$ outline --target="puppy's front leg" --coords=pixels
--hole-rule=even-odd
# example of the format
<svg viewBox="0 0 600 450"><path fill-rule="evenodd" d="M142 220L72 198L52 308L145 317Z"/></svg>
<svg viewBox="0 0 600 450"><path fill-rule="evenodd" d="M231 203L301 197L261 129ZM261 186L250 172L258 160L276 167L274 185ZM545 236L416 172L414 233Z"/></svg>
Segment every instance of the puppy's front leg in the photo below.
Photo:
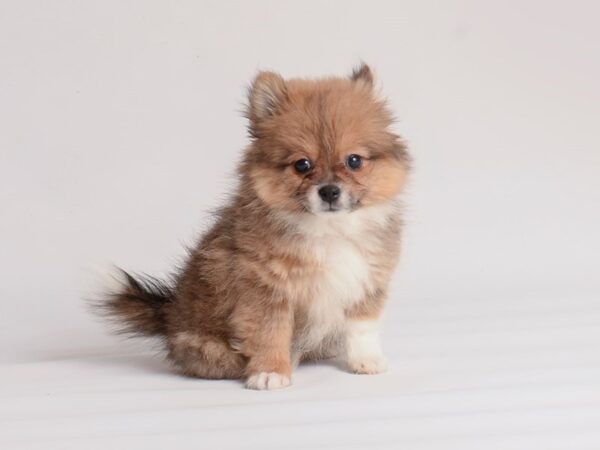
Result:
<svg viewBox="0 0 600 450"><path fill-rule="evenodd" d="M372 304L367 312L364 308L358 308L346 314L345 361L349 371L359 374L377 374L387 371L387 362L383 354L380 337L380 320L381 308L383 301Z"/></svg>
<svg viewBox="0 0 600 450"><path fill-rule="evenodd" d="M246 387L250 389L265 390L284 388L291 384L291 374L292 368L290 352L292 333L292 318L291 311L287 302L281 302L268 305L264 311L255 311L243 321L243 327L237 330L242 332L242 353L248 357L248 362L246 368Z"/></svg>

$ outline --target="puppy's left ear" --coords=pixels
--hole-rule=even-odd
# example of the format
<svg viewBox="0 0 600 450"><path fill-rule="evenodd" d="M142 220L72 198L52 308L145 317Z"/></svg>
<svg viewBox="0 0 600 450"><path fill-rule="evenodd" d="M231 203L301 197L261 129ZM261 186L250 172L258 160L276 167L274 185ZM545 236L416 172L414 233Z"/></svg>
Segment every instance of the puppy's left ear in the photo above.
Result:
<svg viewBox="0 0 600 450"><path fill-rule="evenodd" d="M277 114L280 110L282 104L287 97L287 90L285 82L279 74L273 72L261 71L255 78L249 90L248 98L249 104L248 116L253 126L261 121Z"/></svg>
<svg viewBox="0 0 600 450"><path fill-rule="evenodd" d="M356 67L351 73L350 78L353 81L362 82L372 87L374 82L374 77L372 71L368 65L363 62L360 66Z"/></svg>

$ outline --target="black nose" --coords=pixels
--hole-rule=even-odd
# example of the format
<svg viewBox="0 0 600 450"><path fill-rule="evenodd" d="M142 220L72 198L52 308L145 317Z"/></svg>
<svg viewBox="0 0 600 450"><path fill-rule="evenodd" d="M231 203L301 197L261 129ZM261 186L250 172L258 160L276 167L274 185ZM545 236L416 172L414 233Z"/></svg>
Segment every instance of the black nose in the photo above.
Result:
<svg viewBox="0 0 600 450"><path fill-rule="evenodd" d="M335 185L326 185L321 187L318 192L320 197L325 201L331 204L335 201L340 197L341 192L339 187Z"/></svg>

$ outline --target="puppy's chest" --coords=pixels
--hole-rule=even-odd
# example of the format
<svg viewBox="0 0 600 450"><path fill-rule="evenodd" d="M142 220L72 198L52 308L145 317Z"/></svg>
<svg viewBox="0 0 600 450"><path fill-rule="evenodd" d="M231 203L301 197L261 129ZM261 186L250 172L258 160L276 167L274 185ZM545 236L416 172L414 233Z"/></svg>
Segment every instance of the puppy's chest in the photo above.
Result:
<svg viewBox="0 0 600 450"><path fill-rule="evenodd" d="M305 299L312 303L316 302L328 304L333 308L345 309L360 300L371 287L372 283L371 268L371 263L368 258L366 252L355 243L343 237L329 237L314 241L311 250L314 256L314 270L309 277L312 279L308 280L310 288L306 291L310 292L311 299Z"/></svg>
<svg viewBox="0 0 600 450"><path fill-rule="evenodd" d="M306 271L293 285L290 298L296 307L297 321L303 324L296 337L297 346L307 351L319 347L324 340L342 332L345 324L345 312L354 305L364 300L365 296L374 289L373 283L372 264L367 252L354 242L344 237L329 236L321 239L316 239L307 246L311 269Z"/></svg>

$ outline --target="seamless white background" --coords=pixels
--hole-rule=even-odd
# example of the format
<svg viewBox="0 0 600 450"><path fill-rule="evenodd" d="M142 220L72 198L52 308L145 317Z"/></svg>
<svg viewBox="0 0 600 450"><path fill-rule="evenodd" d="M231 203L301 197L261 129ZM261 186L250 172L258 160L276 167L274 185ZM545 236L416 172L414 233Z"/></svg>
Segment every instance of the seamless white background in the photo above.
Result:
<svg viewBox="0 0 600 450"><path fill-rule="evenodd" d="M54 441L59 448L102 442L129 448L148 445L145 429L163 431L155 446L201 436L233 445L214 422L208 431L192 419L222 407L234 425L261 410L275 424L275 438L261 427L252 444L301 442L308 437L293 427L297 416L284 416L284 407L263 411L263 397L249 397L234 383L183 380L169 374L159 360L138 356L144 347L114 338L86 311L82 296L89 290L92 267L114 263L128 269L159 275L169 272L210 221L210 211L221 204L235 184L234 168L247 139L242 114L246 84L259 69L273 69L288 77L347 74L361 59L371 64L398 119L396 130L408 140L415 167L405 199L406 226L404 255L394 283L386 330L392 373L381 378L351 378L328 366L302 368L294 388L278 398L301 402L299 415L317 428L323 447L360 443L370 432L372 448L412 443L408 448L533 448L598 448L600 349L600 56L597 2L495 1L177 1L4 1L0 3L0 373L8 443L30 447ZM149 387L134 398L156 417L124 413L132 398L88 397L98 385L107 390ZM353 399L361 396L363 430L352 425ZM471 417L457 405L474 405L478 420ZM159 414L164 401L178 412ZM84 410L95 420L72 419ZM175 390L168 396L157 394L166 385ZM522 412L501 415L520 403ZM40 441L30 441L32 429L40 432ZM76 390L64 393L65 379ZM311 404L313 398L325 398L318 407Z"/></svg>

